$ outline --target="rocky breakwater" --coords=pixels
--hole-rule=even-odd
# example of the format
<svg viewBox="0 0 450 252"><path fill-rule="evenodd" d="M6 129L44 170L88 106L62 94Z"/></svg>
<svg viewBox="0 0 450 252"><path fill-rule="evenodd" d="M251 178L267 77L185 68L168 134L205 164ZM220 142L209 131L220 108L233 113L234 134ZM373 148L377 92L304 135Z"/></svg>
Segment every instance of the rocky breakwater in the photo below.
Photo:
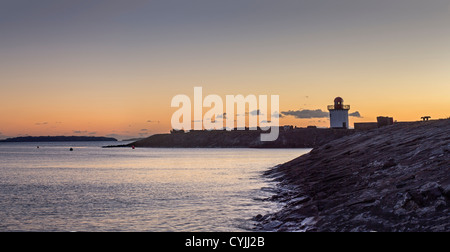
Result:
<svg viewBox="0 0 450 252"><path fill-rule="evenodd" d="M265 174L279 180L279 193L270 199L280 202L284 205L279 212L263 216L258 214L254 219L259 222L258 227L263 230L280 231L385 231L392 232L415 231L450 231L450 119L425 122L399 123L388 127L361 132L335 140L314 149L310 153L274 168Z"/></svg>
<svg viewBox="0 0 450 252"><path fill-rule="evenodd" d="M286 131L282 129L279 133L279 138L275 141L267 142L263 142L259 139L263 131L243 131L239 130L229 131L193 131L185 133L167 134L162 134L154 135L142 140L131 143L127 145L115 146L107 146L110 147L129 147L133 146L137 147L182 148L311 148L322 145L336 139L356 133L354 130L336 129L304 128L298 128Z"/></svg>

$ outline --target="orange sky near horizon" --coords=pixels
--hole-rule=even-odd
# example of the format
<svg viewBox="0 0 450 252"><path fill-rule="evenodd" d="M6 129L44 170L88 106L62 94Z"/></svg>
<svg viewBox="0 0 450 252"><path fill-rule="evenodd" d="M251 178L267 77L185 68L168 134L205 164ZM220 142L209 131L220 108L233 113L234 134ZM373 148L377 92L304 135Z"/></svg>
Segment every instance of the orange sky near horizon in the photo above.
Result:
<svg viewBox="0 0 450 252"><path fill-rule="evenodd" d="M173 6L164 2L128 1L108 1L67 3L45 0L38 4L9 1L0 12L3 19L0 26L0 138L28 135L77 135L112 136L120 139L140 137L169 132L172 113L178 108L170 108L171 98L179 93L193 97L194 87L203 86L203 95L218 94L224 101L226 95L280 95L280 112L292 110L326 110L337 96L343 97L345 104L351 105L351 112L359 112L362 118L350 117L350 122L375 121L377 116L390 116L399 121L414 121L427 114L434 119L450 117L450 49L450 3L440 0L423 1L385 0L366 2L346 0L338 1L252 1L202 2L197 5L179 1ZM329 118L298 119L292 116L280 118L280 125L329 127Z"/></svg>

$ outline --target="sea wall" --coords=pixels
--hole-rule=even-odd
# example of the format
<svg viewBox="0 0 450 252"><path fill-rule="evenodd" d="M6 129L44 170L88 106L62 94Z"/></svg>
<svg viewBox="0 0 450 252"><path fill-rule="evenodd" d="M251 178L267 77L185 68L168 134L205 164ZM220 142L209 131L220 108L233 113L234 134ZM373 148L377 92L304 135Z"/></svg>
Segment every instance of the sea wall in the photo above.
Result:
<svg viewBox="0 0 450 252"><path fill-rule="evenodd" d="M197 131L185 133L165 134L154 135L142 140L131 143L125 146L146 147L171 147L194 148L313 148L322 145L339 138L353 134L355 130L337 129L303 128L296 128L298 129L281 130L278 139L272 142L260 142L261 131Z"/></svg>

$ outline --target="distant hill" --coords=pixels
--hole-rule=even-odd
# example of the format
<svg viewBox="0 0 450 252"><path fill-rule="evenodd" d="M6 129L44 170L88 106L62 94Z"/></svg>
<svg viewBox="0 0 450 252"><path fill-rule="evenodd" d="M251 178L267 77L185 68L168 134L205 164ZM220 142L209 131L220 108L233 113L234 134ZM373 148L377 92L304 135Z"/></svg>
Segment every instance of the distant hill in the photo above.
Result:
<svg viewBox="0 0 450 252"><path fill-rule="evenodd" d="M117 139L113 138L104 137L82 136L40 136L36 137L32 136L29 136L25 137L21 137L9 138L5 140L0 140L0 142L72 142L91 141L117 141Z"/></svg>

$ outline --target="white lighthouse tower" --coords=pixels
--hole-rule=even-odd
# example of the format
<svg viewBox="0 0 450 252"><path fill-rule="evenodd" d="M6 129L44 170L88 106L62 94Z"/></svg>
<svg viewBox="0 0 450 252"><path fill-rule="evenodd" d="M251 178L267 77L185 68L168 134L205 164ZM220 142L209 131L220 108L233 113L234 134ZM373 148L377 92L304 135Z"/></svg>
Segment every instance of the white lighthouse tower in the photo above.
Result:
<svg viewBox="0 0 450 252"><path fill-rule="evenodd" d="M334 101L334 105L330 105L329 104L328 109L330 112L330 127L333 128L342 128L347 129L349 126L349 119L348 112L350 109L350 105L343 105L344 100L340 97L336 97Z"/></svg>

